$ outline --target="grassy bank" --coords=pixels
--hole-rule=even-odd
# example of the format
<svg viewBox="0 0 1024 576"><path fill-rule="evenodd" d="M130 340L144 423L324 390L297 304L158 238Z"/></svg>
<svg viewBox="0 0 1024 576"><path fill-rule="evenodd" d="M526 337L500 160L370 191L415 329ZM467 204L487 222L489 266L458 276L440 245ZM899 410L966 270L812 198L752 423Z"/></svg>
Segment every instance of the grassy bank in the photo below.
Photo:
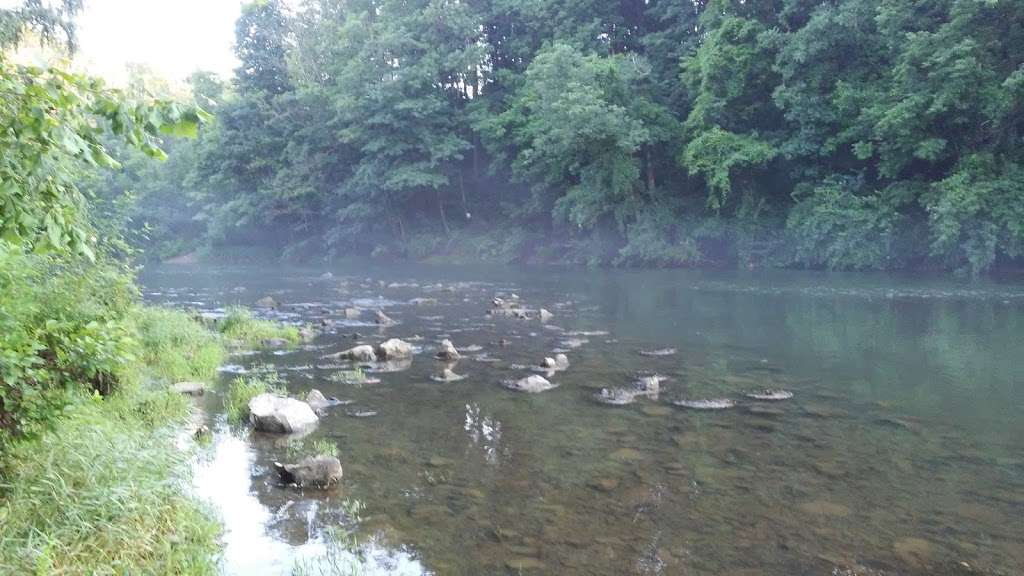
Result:
<svg viewBox="0 0 1024 576"><path fill-rule="evenodd" d="M168 390L171 383L182 380L211 380L225 354L222 338L181 312L141 306L129 273L114 264L72 261L0 249L0 395L0 574L213 574L217 568L219 524L209 510L190 494L188 453L175 442L192 410L190 400Z"/></svg>

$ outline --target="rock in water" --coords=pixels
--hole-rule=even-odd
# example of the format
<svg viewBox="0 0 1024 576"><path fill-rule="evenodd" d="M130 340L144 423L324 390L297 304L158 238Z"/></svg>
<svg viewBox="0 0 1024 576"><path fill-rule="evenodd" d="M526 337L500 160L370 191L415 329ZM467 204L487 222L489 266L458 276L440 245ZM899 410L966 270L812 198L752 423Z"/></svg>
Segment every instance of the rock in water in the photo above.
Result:
<svg viewBox="0 0 1024 576"><path fill-rule="evenodd" d="M386 315L383 311L377 310L375 313L375 321L378 325L387 326L392 325L396 323L393 319Z"/></svg>
<svg viewBox="0 0 1024 576"><path fill-rule="evenodd" d="M304 432L315 426L318 421L317 416L309 404L295 399L265 393L257 396L251 400L248 405L250 416L250 421L255 429L266 432L277 433L293 433Z"/></svg>
<svg viewBox="0 0 1024 576"><path fill-rule="evenodd" d="M764 401L779 401L793 398L793 393L789 391L777 389L767 389L746 394L747 397L755 400Z"/></svg>
<svg viewBox="0 0 1024 576"><path fill-rule="evenodd" d="M378 345L376 349L376 353L377 359L382 361L407 359L412 357L412 346L406 342L396 338L392 338Z"/></svg>
<svg viewBox="0 0 1024 576"><path fill-rule="evenodd" d="M445 361L454 361L460 359L460 354L450 340L444 338L441 342L437 352L434 358Z"/></svg>
<svg viewBox="0 0 1024 576"><path fill-rule="evenodd" d="M376 353L373 347L369 345L361 345L333 354L323 357L328 359L337 358L347 359L359 362L372 362L376 360Z"/></svg>
<svg viewBox="0 0 1024 576"><path fill-rule="evenodd" d="M435 381L440 382L450 382L459 381L465 378L465 376L454 373L451 369L446 367L442 371L441 375L432 375L430 378Z"/></svg>
<svg viewBox="0 0 1024 576"><path fill-rule="evenodd" d="M302 459L298 464L284 464L275 462L274 466L282 481L302 487L308 487L327 488L340 482L343 473L340 461L334 456L311 456Z"/></svg>
<svg viewBox="0 0 1024 576"><path fill-rule="evenodd" d="M553 384L541 376L537 375L533 375L517 380L509 380L504 382L505 387L511 390L530 393L539 393L557 387L557 384Z"/></svg>
<svg viewBox="0 0 1024 576"><path fill-rule="evenodd" d="M325 397L318 389L313 389L306 395L306 403L318 414L320 414L330 407L341 404L342 402L336 398L331 398Z"/></svg>
<svg viewBox="0 0 1024 576"><path fill-rule="evenodd" d="M174 392L186 395L195 396L203 395L205 391L205 385L201 382L194 382L187 381L183 382L179 382L172 385L171 390Z"/></svg>
<svg viewBox="0 0 1024 576"><path fill-rule="evenodd" d="M732 408L736 405L733 400L725 398L712 398L714 399L681 400L673 402L674 405L697 410L718 410Z"/></svg>
<svg viewBox="0 0 1024 576"><path fill-rule="evenodd" d="M281 338L270 338L262 340L262 345L268 347L283 347L288 345L289 341L285 339Z"/></svg>
<svg viewBox="0 0 1024 576"><path fill-rule="evenodd" d="M545 357L543 361L540 363L539 367L548 370L555 370L557 366L556 359L549 357Z"/></svg>
<svg viewBox="0 0 1024 576"><path fill-rule="evenodd" d="M558 370L564 370L568 369L569 365L569 361L567 357L564 353L559 353L554 357L555 363L555 368Z"/></svg>
<svg viewBox="0 0 1024 576"><path fill-rule="evenodd" d="M641 350L637 352L643 356L655 357L664 356L668 356L676 354L677 350L674 348L659 348L661 349L649 350Z"/></svg>
<svg viewBox="0 0 1024 576"><path fill-rule="evenodd" d="M539 317L542 322L546 322L552 319L555 316L551 312L543 308L539 309Z"/></svg>
<svg viewBox="0 0 1024 576"><path fill-rule="evenodd" d="M632 404L638 394L638 391L620 388L603 388L599 393L595 394L594 399L600 403L611 405L625 405Z"/></svg>
<svg viewBox="0 0 1024 576"><path fill-rule="evenodd" d="M361 311L357 308L350 307L344 309L342 315L343 313L344 318L351 320L358 319L361 315Z"/></svg>
<svg viewBox="0 0 1024 576"><path fill-rule="evenodd" d="M265 296L256 301L255 305L259 307L270 308L274 308L278 306L278 304L275 299L270 296Z"/></svg>
<svg viewBox="0 0 1024 576"><path fill-rule="evenodd" d="M330 280L334 278L334 276L330 271L322 273L319 278L322 280Z"/></svg>

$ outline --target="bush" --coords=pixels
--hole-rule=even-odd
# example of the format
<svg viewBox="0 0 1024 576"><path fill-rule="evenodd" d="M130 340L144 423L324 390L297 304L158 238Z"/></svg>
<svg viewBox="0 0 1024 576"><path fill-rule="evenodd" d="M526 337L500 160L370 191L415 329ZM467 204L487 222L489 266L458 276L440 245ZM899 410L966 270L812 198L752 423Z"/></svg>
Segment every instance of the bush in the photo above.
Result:
<svg viewBox="0 0 1024 576"><path fill-rule="evenodd" d="M123 383L137 377L130 369L137 351L129 320L138 296L129 274L118 266L107 263L96 264L52 256L26 254L0 240L0 363L0 451L13 436L38 434L67 404L71 396L83 391L109 395Z"/></svg>
<svg viewBox="0 0 1024 576"><path fill-rule="evenodd" d="M229 308L227 315L218 325L219 332L227 338L253 346L262 344L266 340L278 338L293 344L299 343L301 338L298 328L269 320L255 318L249 309L238 307Z"/></svg>

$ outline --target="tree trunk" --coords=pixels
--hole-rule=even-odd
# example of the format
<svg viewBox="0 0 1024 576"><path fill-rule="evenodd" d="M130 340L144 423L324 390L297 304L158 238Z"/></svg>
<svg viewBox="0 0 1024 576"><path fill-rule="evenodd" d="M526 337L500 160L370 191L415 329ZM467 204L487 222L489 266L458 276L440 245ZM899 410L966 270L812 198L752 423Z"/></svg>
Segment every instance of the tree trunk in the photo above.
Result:
<svg viewBox="0 0 1024 576"><path fill-rule="evenodd" d="M441 193L440 189L435 189L438 205L442 223L447 237L451 235L449 226L447 220Z"/></svg>

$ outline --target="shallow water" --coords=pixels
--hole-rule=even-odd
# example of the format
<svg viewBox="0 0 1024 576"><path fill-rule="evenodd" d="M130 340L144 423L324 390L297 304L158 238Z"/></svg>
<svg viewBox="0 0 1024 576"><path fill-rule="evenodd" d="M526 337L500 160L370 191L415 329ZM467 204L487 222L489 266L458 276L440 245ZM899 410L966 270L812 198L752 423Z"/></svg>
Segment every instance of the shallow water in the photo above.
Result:
<svg viewBox="0 0 1024 576"><path fill-rule="evenodd" d="M144 271L146 299L215 314L228 304L248 305L269 294L283 305L267 315L291 322L335 321L310 347L236 355L228 361L244 370L276 368L294 395L315 388L353 404L336 407L301 444L325 437L337 445L346 475L342 487L325 493L278 486L270 464L295 455L282 440L227 426L216 392L203 398L216 437L197 462L196 489L219 510L226 523L226 574L289 574L296 560L322 553L324 528L350 523L340 503L351 498L367 505L358 528L369 574L675 574L698 575L923 574L1021 574L1024 566L1024 282L977 282L870 275L783 272L589 271L530 268L376 266L313 270L265 266L245 268L166 267ZM329 379L342 368L320 357L360 343L415 336L421 349L408 371L379 373L380 384L347 386ZM505 390L500 381L533 374L527 367L564 348L572 366L549 377L559 387L536 396ZM606 406L592 399L602 387L627 386L649 372L668 376L656 398L640 397L628 406ZM545 307L555 315L549 322L487 316L493 295L517 293L527 308ZM461 348L479 345L453 368L466 379L445 384L430 380L442 367L431 355L445 336ZM400 323L387 329L341 318L341 310L352 304L385 312ZM674 400L735 399L736 408L704 411L676 407ZM790 400L756 403L743 395L769 387L794 392ZM675 348L676 354L646 357L638 351ZM482 352L500 362L472 360Z"/></svg>

